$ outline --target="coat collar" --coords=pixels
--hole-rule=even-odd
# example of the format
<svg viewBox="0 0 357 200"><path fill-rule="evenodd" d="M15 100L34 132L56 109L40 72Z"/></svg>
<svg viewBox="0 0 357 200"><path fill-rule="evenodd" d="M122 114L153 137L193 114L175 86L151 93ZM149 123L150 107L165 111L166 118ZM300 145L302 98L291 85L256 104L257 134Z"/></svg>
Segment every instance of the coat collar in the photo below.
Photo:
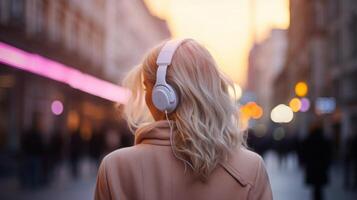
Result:
<svg viewBox="0 0 357 200"><path fill-rule="evenodd" d="M137 129L135 133L135 145L142 144L149 144L163 146L171 146L170 139L170 128L168 120L160 120L143 126ZM243 186L251 184L240 171L240 167L236 167L243 164L237 156L237 152L233 153L233 150L230 154L229 159L220 163L221 167L237 181ZM174 121L170 121L170 123L174 124ZM242 149L237 151L242 153ZM241 149L244 147L239 147Z"/></svg>
<svg viewBox="0 0 357 200"><path fill-rule="evenodd" d="M166 120L159 120L161 121L156 121L147 125L145 125L139 128L135 133L135 145L140 144L149 144L158 145L169 146L170 144L170 129L169 122ZM172 121L170 121L171 124L175 123Z"/></svg>

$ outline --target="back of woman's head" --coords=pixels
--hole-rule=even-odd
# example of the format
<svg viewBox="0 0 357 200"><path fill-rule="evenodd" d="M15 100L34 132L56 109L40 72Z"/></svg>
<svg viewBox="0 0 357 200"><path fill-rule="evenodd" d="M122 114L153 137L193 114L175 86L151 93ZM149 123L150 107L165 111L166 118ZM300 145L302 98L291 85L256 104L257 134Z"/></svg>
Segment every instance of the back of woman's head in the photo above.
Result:
<svg viewBox="0 0 357 200"><path fill-rule="evenodd" d="M231 81L220 72L214 60L208 51L194 40L188 40L179 46L175 53L171 64L167 70L166 81L174 88L177 93L179 101L177 108L168 117L175 122L175 131L173 137L173 149L175 153L190 164L195 175L202 179L207 178L220 162L226 159L230 150L244 143L243 137L238 128L238 114L236 105L228 93L228 88L233 86ZM124 85L132 90L132 96L129 104L124 107L124 112L130 125L136 127L153 119L145 105L145 92L143 85L144 79L149 91L155 85L157 68L156 61L158 55L163 45L163 43L150 51L142 63L130 72L124 81Z"/></svg>

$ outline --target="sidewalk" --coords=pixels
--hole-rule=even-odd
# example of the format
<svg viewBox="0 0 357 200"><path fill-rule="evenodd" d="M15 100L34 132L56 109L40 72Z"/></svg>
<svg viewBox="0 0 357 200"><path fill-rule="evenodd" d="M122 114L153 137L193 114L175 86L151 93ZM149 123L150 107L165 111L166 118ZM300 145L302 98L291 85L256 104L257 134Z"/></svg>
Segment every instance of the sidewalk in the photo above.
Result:
<svg viewBox="0 0 357 200"><path fill-rule="evenodd" d="M270 152L264 157L271 184L273 192L274 200L306 200L310 199L310 188L304 185L304 176L303 171L299 169L297 161L295 157L291 156L287 157L285 162L284 162L283 166L279 166L278 158L276 154ZM357 191L344 190L342 182L343 177L342 172L339 168L335 167L330 170L330 181L329 185L325 189L325 200L357 200Z"/></svg>
<svg viewBox="0 0 357 200"><path fill-rule="evenodd" d="M81 177L74 181L70 175L69 168L66 164L62 165L54 181L50 185L36 189L21 189L18 181L15 177L11 179L4 180L0 179L0 200L47 200L49 199L54 200L58 200L85 199L93 199L93 195L94 191L96 176L93 170L91 163L87 160L83 160L81 164Z"/></svg>
<svg viewBox="0 0 357 200"><path fill-rule="evenodd" d="M73 180L69 175L68 166L63 165L57 177L56 181L47 187L34 190L23 190L19 188L19 185L16 179L12 179L0 180L0 200L27 200L32 199L41 200L45 200L49 199L53 200L92 199L95 185L95 175L88 160L84 160L81 165L81 178L77 180ZM310 199L310 190L304 184L304 179L303 172L299 169L295 158L292 156L287 157L286 161L283 166L280 167L276 154L272 153L268 153L265 157L265 161L273 192L274 200L306 200ZM331 174L331 181L329 185L325 190L325 194L326 200L353 200L357 199L357 192L346 191L342 187L342 173L339 169L334 169Z"/></svg>

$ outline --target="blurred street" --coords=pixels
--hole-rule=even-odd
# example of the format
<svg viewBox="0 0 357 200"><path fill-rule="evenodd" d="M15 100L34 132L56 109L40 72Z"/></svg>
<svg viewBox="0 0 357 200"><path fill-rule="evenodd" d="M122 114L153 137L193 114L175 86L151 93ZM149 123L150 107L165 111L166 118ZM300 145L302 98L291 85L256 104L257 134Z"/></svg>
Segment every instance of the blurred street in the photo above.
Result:
<svg viewBox="0 0 357 200"><path fill-rule="evenodd" d="M294 200L309 199L311 195L311 191L304 183L304 178L302 170L299 168L296 156L291 155L280 165L277 155L269 151L265 157L265 161L273 191L273 195L275 200ZM325 196L327 200L341 199L346 200L353 200L357 198L357 191L345 190L343 187L343 171L337 167L331 171L331 180L332 180L325 190Z"/></svg>
<svg viewBox="0 0 357 200"><path fill-rule="evenodd" d="M26 190L20 189L18 182L14 179L0 179L0 192L3 200L22 200L31 199L44 200L50 197L54 200L69 199L92 199L95 185L95 172L88 159L81 162L81 176L78 180L74 180L71 178L69 170L65 170L69 166L62 165L55 181L51 184L41 189ZM304 184L304 178L301 169L299 169L296 157L292 155L286 158L283 163L280 164L277 155L272 152L268 152L265 157L265 161L273 191L274 199L277 200L293 200L310 199L310 190ZM357 192L343 189L342 171L338 167L334 167L337 169L331 170L331 179L333 180L326 188L326 200L342 199L345 200L355 200L357 197Z"/></svg>
<svg viewBox="0 0 357 200"><path fill-rule="evenodd" d="M73 199L93 199L93 195L94 191L96 176L96 170L93 165L89 160L82 160L80 167L81 174L79 178L74 180L71 176L70 170L69 166L64 163L60 166L54 179L51 184L45 186L33 189L23 189L16 178L0 179L0 191L2 200L25 200L29 199L44 200L49 199L49 197L54 200Z"/></svg>

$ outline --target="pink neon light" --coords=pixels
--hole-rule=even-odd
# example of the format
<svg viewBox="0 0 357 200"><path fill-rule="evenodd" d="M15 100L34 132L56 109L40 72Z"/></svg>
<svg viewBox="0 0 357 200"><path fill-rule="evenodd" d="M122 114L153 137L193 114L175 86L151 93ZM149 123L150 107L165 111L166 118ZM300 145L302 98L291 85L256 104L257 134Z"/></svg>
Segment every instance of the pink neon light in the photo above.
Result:
<svg viewBox="0 0 357 200"><path fill-rule="evenodd" d="M0 62L22 70L23 70L42 76L67 84L74 88L93 95L112 101L125 104L128 100L131 94L129 90L111 83L81 72L75 69L36 54L29 53L22 50L0 42Z"/></svg>

